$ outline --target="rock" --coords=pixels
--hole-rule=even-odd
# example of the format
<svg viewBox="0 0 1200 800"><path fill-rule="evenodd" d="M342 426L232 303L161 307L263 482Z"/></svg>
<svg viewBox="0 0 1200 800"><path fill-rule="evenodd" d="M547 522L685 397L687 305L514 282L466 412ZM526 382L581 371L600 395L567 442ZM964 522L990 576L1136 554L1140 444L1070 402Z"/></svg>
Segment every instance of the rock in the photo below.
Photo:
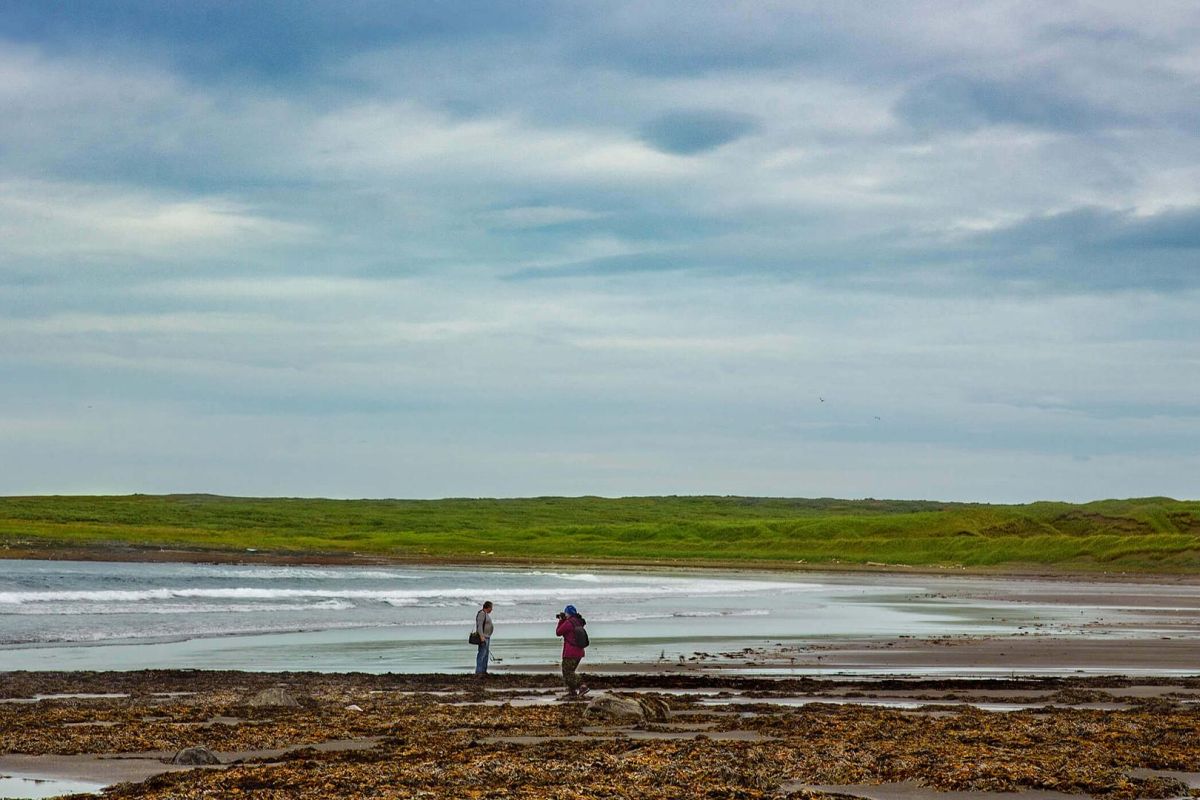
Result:
<svg viewBox="0 0 1200 800"><path fill-rule="evenodd" d="M590 716L614 720L664 721L670 718L671 713L666 701L658 697L642 695L622 695L606 693L597 696L588 703L584 713Z"/></svg>
<svg viewBox="0 0 1200 800"><path fill-rule="evenodd" d="M649 721L666 721L670 719L672 715L670 707L666 700L660 697L643 695L637 698L639 702L642 706L645 718Z"/></svg>
<svg viewBox="0 0 1200 800"><path fill-rule="evenodd" d="M184 765L215 765L221 763L220 759L208 748L201 746L184 748L177 752L171 760L171 764Z"/></svg>
<svg viewBox="0 0 1200 800"><path fill-rule="evenodd" d="M301 706L296 698L284 689L279 687L274 687L260 692L248 701L248 705L255 707L285 707L292 708Z"/></svg>
<svg viewBox="0 0 1200 800"><path fill-rule="evenodd" d="M600 694L590 701L585 710L586 715L608 719L644 719L644 714L641 704L634 698L611 694Z"/></svg>
<svg viewBox="0 0 1200 800"><path fill-rule="evenodd" d="M351 704L344 707L347 711L357 712L361 712L364 710L356 704Z"/></svg>

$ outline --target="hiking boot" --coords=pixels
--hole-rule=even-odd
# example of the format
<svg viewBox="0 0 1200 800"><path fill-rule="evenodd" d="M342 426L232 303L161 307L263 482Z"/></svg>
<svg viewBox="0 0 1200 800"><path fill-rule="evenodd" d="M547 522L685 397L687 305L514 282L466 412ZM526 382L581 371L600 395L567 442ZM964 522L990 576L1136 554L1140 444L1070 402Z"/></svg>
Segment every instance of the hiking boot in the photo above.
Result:
<svg viewBox="0 0 1200 800"><path fill-rule="evenodd" d="M575 696L578 698L582 698L586 696L589 692L589 688L585 685L580 685Z"/></svg>

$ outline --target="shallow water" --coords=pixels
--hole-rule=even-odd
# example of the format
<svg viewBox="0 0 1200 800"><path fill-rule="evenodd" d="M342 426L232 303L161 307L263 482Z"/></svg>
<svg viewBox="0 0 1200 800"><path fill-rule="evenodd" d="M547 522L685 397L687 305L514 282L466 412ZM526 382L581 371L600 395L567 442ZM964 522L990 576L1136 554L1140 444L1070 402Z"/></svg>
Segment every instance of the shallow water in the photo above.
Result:
<svg viewBox="0 0 1200 800"><path fill-rule="evenodd" d="M0 561L0 669L227 668L231 669L402 672L460 670L473 664L474 648L465 642L479 604L487 598L496 602L493 655L503 667L553 663L560 647L553 634L555 612L571 602L587 617L593 641L589 662L674 660L698 651L716 654L774 643L834 637L1008 633L1029 625L1077 625L1092 617L1052 604L1012 604L931 597L923 579L746 573L622 571L614 572L402 567L287 567L184 564Z"/></svg>
<svg viewBox="0 0 1200 800"><path fill-rule="evenodd" d="M0 774L0 798L47 798L76 793L96 793L103 789L102 785L89 782L20 774Z"/></svg>

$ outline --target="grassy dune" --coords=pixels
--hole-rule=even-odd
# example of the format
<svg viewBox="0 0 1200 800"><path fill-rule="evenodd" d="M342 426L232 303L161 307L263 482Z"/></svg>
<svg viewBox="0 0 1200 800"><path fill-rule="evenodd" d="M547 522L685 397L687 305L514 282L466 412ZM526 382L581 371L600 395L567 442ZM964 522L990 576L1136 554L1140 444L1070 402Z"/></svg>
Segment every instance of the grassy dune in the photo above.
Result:
<svg viewBox="0 0 1200 800"><path fill-rule="evenodd" d="M1020 505L993 505L905 501L717 497L458 499L427 501L228 498L208 495L134 496L105 497L0 497L0 557L58 548L105 548L113 545L288 553L362 554L403 558L465 560L601 560L798 564L877 564L1012 569L1043 568L1090 571L1188 572L1200 569L1200 502L1155 498L1103 501L1081 505L1047 502Z"/></svg>

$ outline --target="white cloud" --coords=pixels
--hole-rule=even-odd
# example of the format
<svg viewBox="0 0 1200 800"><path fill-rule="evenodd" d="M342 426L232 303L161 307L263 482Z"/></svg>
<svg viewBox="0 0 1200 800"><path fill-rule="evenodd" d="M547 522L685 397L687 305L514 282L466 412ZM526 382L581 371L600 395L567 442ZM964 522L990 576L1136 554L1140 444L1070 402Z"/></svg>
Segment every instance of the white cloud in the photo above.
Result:
<svg viewBox="0 0 1200 800"><path fill-rule="evenodd" d="M310 236L306 226L270 218L244 205L221 197L176 198L125 187L24 180L0 181L0 235L10 256L88 256L174 259L193 256L199 251L213 252L232 245L292 242Z"/></svg>
<svg viewBox="0 0 1200 800"><path fill-rule="evenodd" d="M365 104L339 109L316 120L306 136L307 161L320 173L347 177L386 174L428 178L432 175L455 183L488 183L498 180L594 181L601 183L683 176L692 171L688 160L662 153L631 138L585 128L553 127L531 124L511 115L457 119L410 102Z"/></svg>
<svg viewBox="0 0 1200 800"><path fill-rule="evenodd" d="M170 42L0 45L0 369L0 460L29 466L0 491L54 491L105 475L112 489L395 495L694 491L1020 499L1186 491L1199 444L1188 398L1199 395L1195 276L1153 283L1138 251L1118 292L1093 279L1090 264L1043 259L1045 274L1021 271L1019 258L978 264L958 250L1028 218L1090 205L1145 216L1200 205L1194 118L1195 13L1165 0L1161 5L915 2L887 15L842 3L616 7L579 27L554 16L543 30L384 43L335 39L295 71L241 63L236 48L206 50L203 69ZM965 125L910 124L896 105L912 88L945 76L981 82L1017 105ZM694 111L748 121L741 136L709 151L669 156L641 141L648 121ZM1078 124L1026 124L1059 95L1097 112Z"/></svg>

